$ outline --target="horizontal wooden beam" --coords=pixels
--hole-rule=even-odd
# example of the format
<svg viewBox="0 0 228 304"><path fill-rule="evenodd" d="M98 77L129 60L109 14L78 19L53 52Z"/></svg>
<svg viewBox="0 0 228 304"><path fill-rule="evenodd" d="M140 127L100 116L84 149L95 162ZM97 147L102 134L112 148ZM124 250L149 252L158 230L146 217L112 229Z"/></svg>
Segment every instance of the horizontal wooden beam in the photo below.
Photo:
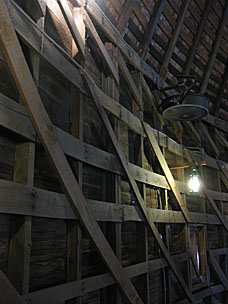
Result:
<svg viewBox="0 0 228 304"><path fill-rule="evenodd" d="M73 212L68 200L64 194L57 193L37 188L19 184L2 180L0 180L0 213L9 214L17 214L31 216L54 218L70 220L74 219L78 219ZM138 207L130 205L117 205L113 203L91 200L87 200L88 207L97 221L117 222L132 221L143 222L144 218L139 213ZM184 223L185 221L183 216L180 211L164 210L155 209L151 208L147 208L147 211L154 222L167 223ZM192 223L218 225L222 225L215 215L190 212L190 218ZM228 217L224 216L227 223L228 221ZM17 195L17 201L15 198L15 192Z"/></svg>
<svg viewBox="0 0 228 304"><path fill-rule="evenodd" d="M55 128L55 133L65 153L68 155L86 163L117 174L124 175L123 171L116 157L108 152L99 149L88 144L84 143L66 132L56 127ZM35 133L30 120L24 108L24 107L1 94L0 95L0 105L3 106L2 110L3 116L0 115L0 125L24 137L28 140L36 141ZM133 175L137 181L150 185L166 189L170 189L166 181L164 176L152 172L130 163L129 164ZM182 148L166 136L161 133L155 132L155 134L160 141L161 146L167 146L168 142L171 149L171 151L180 151L175 148ZM227 201L227 194L214 191L209 191L213 199ZM183 193L191 195L189 192L187 184L177 181L178 189ZM200 198L205 196L201 193L199 193Z"/></svg>
<svg viewBox="0 0 228 304"><path fill-rule="evenodd" d="M90 292L113 285L115 283L112 277L108 273L104 273L106 274L98 275L93 277L87 278L81 280L63 284L38 291L33 292L27 295L23 296L24 300L28 303L35 304L41 304L45 303L54 304L61 301L62 302L67 300L71 298L77 297ZM164 258L156 259L146 262L145 262L126 267L124 271L129 279L143 274L149 272L155 271L168 266L168 265ZM176 262L181 262L186 261L187 257L185 253L172 256Z"/></svg>

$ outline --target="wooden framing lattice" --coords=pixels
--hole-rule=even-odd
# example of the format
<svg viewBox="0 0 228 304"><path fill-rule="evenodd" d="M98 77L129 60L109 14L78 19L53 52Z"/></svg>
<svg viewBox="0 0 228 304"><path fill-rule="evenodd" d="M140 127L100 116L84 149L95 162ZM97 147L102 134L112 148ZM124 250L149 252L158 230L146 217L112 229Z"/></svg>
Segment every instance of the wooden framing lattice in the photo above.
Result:
<svg viewBox="0 0 228 304"><path fill-rule="evenodd" d="M177 269L174 263L170 258L169 253L165 250L167 250L161 242L160 240L160 236L158 236L157 232L152 227L152 230L154 233L156 237L159 244L160 245L167 260L176 275L179 276L178 270ZM129 170L128 166L124 159L121 155L121 150L120 150L117 145L117 152L120 157L122 164L125 169L130 180L133 188L136 193L138 192L136 187L135 186L135 182L134 178ZM99 112L103 111L104 112L100 105L98 105L99 102L97 98L96 94L94 94L93 90L97 92L95 88L91 89L91 85L88 81L88 79L85 80L85 81L89 87L89 91L91 92L91 95L95 101L97 105ZM141 194L137 194L138 197L142 207L144 214L146 218L153 227L153 221L149 218L151 217L147 215L147 211L144 207L144 204L139 195ZM191 294L183 283L182 279L180 277L179 279L187 295L192 302L192 298L193 299ZM180 207L184 210L182 210L187 220L190 221L190 218L188 218L188 214L186 209L184 208L186 207L179 199L180 203ZM113 130L109 128L109 131L111 135L112 133L111 137L114 143L118 145L118 141L115 141L115 137L112 132ZM104 117L105 112L102 116L102 117L105 122L105 126L107 127L109 122L105 116ZM224 219L223 216L219 216L220 219L225 227L226 229L226 224ZM47 136L51 136L54 134L51 129L51 131L47 130L48 134L49 132L51 133ZM119 272L123 269L119 268ZM12 69L15 66L11 66ZM151 133L153 131L149 129ZM156 141L152 141L156 143L158 143ZM128 284L129 289L130 291L130 288ZM97 99L98 103L96 101ZM125 280L125 278L122 279Z"/></svg>

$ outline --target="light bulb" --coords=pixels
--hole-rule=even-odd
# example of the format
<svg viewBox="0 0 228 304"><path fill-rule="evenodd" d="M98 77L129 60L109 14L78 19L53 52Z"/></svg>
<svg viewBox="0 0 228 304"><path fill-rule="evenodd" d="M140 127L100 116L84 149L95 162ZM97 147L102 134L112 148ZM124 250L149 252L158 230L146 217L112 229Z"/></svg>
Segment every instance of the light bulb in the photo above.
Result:
<svg viewBox="0 0 228 304"><path fill-rule="evenodd" d="M192 175L194 176L191 176L188 184L190 191L194 192L198 192L200 187L200 183L197 175Z"/></svg>

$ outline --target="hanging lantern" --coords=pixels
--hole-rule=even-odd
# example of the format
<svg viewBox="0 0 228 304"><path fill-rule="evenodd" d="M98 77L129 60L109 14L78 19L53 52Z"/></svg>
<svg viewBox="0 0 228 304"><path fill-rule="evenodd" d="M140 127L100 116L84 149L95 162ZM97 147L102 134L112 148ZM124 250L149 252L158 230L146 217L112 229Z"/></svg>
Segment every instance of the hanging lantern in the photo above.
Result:
<svg viewBox="0 0 228 304"><path fill-rule="evenodd" d="M193 169L191 176L190 174L190 179L188 183L188 185L191 193L192 192L199 192L200 188L199 175L197 169Z"/></svg>

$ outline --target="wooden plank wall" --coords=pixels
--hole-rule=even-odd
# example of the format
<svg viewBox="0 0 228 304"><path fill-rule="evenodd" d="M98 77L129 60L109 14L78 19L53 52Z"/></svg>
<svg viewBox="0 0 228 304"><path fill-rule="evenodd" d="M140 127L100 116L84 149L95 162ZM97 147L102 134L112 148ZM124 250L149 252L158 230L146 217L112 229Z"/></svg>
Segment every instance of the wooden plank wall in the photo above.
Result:
<svg viewBox="0 0 228 304"><path fill-rule="evenodd" d="M53 301L71 303L68 299L77 298L77 303L122 303L121 297L113 284L113 278L108 274L94 245L84 230L77 222L53 168L37 137L31 131L31 124L20 102L20 96L1 48L0 50L0 81L0 104L13 123L12 128L7 121L1 118L0 153L0 268L10 279L27 303L58 303ZM59 140L78 179L89 205L114 251L124 267L127 275L132 280L145 303L164 303L165 299L171 303L176 303L185 297L183 290L164 259L154 237L139 213L133 192L114 153L113 147L100 118L91 99L78 90L75 84L61 67L53 66L49 60L42 55L45 38L42 34L38 42L41 52L39 58L28 41L20 40L28 63L31 69L44 105L57 131ZM113 78L91 35L86 36L85 61L78 59L71 33L56 1L48 0L46 13L37 20L37 15L31 16L35 22L44 27L44 31L83 66L99 88L118 103L106 103L106 110L134 177L137 181L142 195L146 201L147 207L168 249L178 263L178 269L183 275L187 273L186 282L190 291L196 292L196 297L212 301L213 292L217 300L223 303L227 299L225 289L218 284L222 283L215 274L208 275L207 249L214 250L227 247L226 232L202 193L198 195L189 195L185 184L191 169L173 169L172 173L182 194L186 195L186 205L189 211L191 224L186 222L177 205L154 154L150 148L141 127L140 120L145 120L153 126L152 115L157 116L147 104L143 110L141 102L144 94L142 90L141 72L136 72L129 63L124 62L124 68L118 68L119 56L116 46L101 35L104 46L112 61L115 69L119 71L119 87ZM13 222L18 218L31 227L23 228L31 234L30 251L27 257L27 273L21 276L27 276L27 287L18 286L10 274L15 264L12 248L16 232ZM176 23L175 9L178 13L181 8L176 5L174 1L168 1L162 14L170 23L159 22L159 32L155 32L153 38L155 42L147 55L147 59L158 73L168 44L165 40ZM203 180L223 215L227 215L227 180L225 174L220 181L220 169L213 157L205 156L207 166L202 168ZM180 146L161 133L155 132L168 165L183 164L184 152ZM177 71L182 72L180 56L191 42L191 35L187 37L183 29L177 42L179 48L178 57L174 53L168 78L170 82ZM193 263L189 257L190 231L196 231L196 241L199 246L200 270L204 278L196 284ZM140 33L134 38L132 34L138 19L145 24L146 14L142 17L142 10L136 4L129 20L125 38L135 49ZM120 9L114 0L100 4L115 25L115 12ZM223 271L227 276L227 253L222 252L219 262ZM31 180L24 182L24 176L17 176L20 166L27 167L27 175L32 174ZM225 154L226 133L220 129L220 136L225 139L217 143L219 150ZM217 286L203 295L196 291L201 287L210 287L211 282ZM195 19L186 18L184 27L189 28L191 22L200 23L200 17L196 14ZM190 12L195 12L196 1L191 1ZM145 0L142 5L147 14L151 14ZM69 268L72 264L78 275L73 276ZM134 94L130 93L132 81L134 82ZM173 125L167 125L173 137ZM23 1L17 1L26 12ZM77 100L76 110L72 104L73 100ZM193 153L192 157L199 161L199 156ZM81 123L75 124L74 114ZM74 148L69 152L68 142ZM203 13L203 0L199 7ZM210 155L210 147L206 147L206 152ZM25 124L25 130L20 129L21 124ZM54 287L46 291L41 290L48 287ZM66 287L65 294L60 292ZM228 167L224 163L224 171ZM224 49L219 51L225 53Z"/></svg>

